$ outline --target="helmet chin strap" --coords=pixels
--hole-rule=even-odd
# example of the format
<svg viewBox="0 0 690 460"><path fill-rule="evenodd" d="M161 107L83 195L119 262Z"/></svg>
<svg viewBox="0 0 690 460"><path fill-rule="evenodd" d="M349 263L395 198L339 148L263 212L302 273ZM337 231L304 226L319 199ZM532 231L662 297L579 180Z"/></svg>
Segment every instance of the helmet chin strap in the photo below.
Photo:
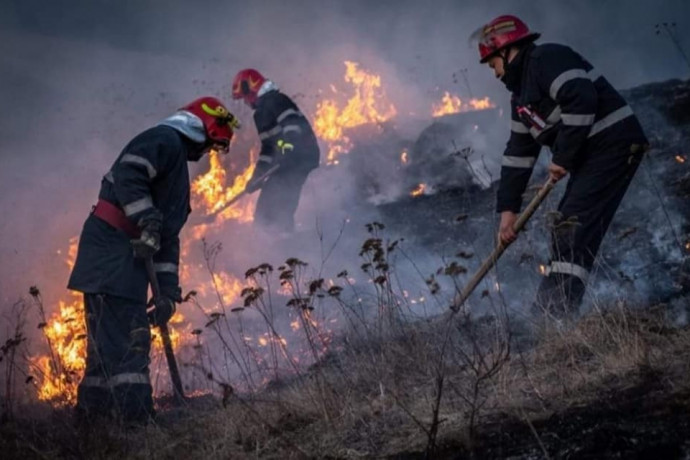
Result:
<svg viewBox="0 0 690 460"><path fill-rule="evenodd" d="M509 49L507 48L503 48L505 49L500 50L498 54L501 59L502 59L504 70L505 72L505 69L509 63L508 58L509 53Z"/></svg>

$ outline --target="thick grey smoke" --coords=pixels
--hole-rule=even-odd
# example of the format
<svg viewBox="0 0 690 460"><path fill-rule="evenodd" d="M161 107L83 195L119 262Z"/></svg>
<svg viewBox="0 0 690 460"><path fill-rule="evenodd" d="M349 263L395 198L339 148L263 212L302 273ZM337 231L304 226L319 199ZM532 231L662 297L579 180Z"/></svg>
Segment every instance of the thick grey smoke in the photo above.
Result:
<svg viewBox="0 0 690 460"><path fill-rule="evenodd" d="M133 136L194 97L211 93L228 101L231 77L240 67L253 66L261 69L297 100L306 112L312 115L321 91L342 80L344 60L354 60L382 76L387 93L401 113L424 118L445 89L462 96L489 96L503 106L508 102L504 89L477 60L475 50L467 43L470 33L497 14L510 13L521 15L532 27L543 32L543 40L568 43L588 57L618 87L688 75L688 69L668 39L654 34L654 23L690 18L690 6L685 0L653 1L475 1L439 0L427 3L407 0L367 1L256 1L246 2L196 1L83 1L9 0L0 4L0 153L3 163L0 174L0 209L2 213L0 251L0 285L3 301L14 299L31 284L64 285L67 270L56 250L65 248L67 240L79 233L84 217L95 200L101 177L124 144ZM328 221L328 210L341 202L346 187L315 178L308 187L304 207ZM688 24L677 23L682 45L690 49L690 38L683 33ZM249 131L253 130L248 111L236 106ZM239 163L246 163L246 152L235 152ZM320 205L308 200L317 195Z"/></svg>

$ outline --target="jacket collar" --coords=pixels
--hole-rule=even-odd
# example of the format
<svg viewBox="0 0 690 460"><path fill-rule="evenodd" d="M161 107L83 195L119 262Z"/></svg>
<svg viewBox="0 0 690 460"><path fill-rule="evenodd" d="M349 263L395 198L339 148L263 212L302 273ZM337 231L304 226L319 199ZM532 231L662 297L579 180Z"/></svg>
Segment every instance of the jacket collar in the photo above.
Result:
<svg viewBox="0 0 690 460"><path fill-rule="evenodd" d="M270 80L266 80L262 85L257 93L257 96L260 97L267 93L271 91L275 91L279 90L278 86L272 81Z"/></svg>
<svg viewBox="0 0 690 460"><path fill-rule="evenodd" d="M195 143L202 144L206 142L206 132L202 120L197 116L188 111L180 110L173 115L161 121L158 125L162 125L171 127L179 132L187 138Z"/></svg>

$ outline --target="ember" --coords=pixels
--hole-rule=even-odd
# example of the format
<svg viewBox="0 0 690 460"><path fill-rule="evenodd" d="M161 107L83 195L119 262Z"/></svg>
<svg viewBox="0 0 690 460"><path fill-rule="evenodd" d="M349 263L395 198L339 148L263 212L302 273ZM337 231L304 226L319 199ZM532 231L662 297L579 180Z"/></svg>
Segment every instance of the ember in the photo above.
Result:
<svg viewBox="0 0 690 460"><path fill-rule="evenodd" d="M409 194L413 197L415 197L424 194L424 193L426 189L426 184L422 183L421 183Z"/></svg>

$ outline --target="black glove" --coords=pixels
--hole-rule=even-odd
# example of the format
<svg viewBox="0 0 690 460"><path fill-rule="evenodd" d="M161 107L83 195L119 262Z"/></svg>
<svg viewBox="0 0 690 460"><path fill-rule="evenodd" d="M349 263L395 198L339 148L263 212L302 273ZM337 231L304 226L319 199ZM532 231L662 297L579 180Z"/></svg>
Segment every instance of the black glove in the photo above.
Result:
<svg viewBox="0 0 690 460"><path fill-rule="evenodd" d="M161 222L157 219L152 219L141 223L141 234L139 239L131 240L134 252L134 256L138 258L148 258L153 256L160 248L160 234Z"/></svg>
<svg viewBox="0 0 690 460"><path fill-rule="evenodd" d="M183 301L182 295L182 291L181 287L173 285L167 286L163 285L165 286L161 286L161 295L168 298L172 300L176 303L182 303Z"/></svg>
<svg viewBox="0 0 690 460"><path fill-rule="evenodd" d="M165 296L161 296L148 302L156 307L148 313L148 318L151 325L158 327L166 324L174 314L176 310L176 304L174 300Z"/></svg>

